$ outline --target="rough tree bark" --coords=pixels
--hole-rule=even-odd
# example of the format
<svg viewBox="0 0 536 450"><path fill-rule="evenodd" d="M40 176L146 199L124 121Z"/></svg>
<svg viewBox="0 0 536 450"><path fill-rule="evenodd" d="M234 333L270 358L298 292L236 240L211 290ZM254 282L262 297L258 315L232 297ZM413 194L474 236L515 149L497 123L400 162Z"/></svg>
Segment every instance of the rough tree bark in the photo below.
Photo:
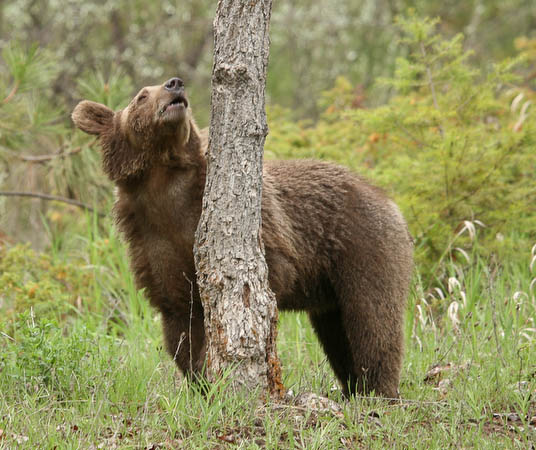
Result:
<svg viewBox="0 0 536 450"><path fill-rule="evenodd" d="M209 380L216 380L225 368L237 365L232 377L236 385L249 389L258 388L273 395L282 393L279 362L276 351L276 333L277 311L275 298L269 287L261 233L261 212L263 148L267 130L264 95L269 47L268 34L272 0L219 0L214 23L214 63L212 77L212 103L207 174L202 213L196 236L195 256L199 289L204 309L207 344L207 376Z"/></svg>

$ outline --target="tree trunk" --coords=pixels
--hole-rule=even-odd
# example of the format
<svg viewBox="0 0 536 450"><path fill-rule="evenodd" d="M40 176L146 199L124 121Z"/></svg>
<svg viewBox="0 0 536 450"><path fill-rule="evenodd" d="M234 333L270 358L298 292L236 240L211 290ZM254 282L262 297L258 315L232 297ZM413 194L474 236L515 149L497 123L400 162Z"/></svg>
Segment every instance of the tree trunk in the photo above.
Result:
<svg viewBox="0 0 536 450"><path fill-rule="evenodd" d="M277 308L275 298L268 285L268 273L261 236L261 212L263 148L267 130L264 95L269 47L268 34L272 0L219 0L214 23L214 63L212 77L212 103L207 174L202 213L196 236L195 256L199 289L204 309L207 351L207 375L209 380L216 380L227 367L234 366L233 378L235 386L249 389L258 388L271 394L281 395L280 367L276 351Z"/></svg>

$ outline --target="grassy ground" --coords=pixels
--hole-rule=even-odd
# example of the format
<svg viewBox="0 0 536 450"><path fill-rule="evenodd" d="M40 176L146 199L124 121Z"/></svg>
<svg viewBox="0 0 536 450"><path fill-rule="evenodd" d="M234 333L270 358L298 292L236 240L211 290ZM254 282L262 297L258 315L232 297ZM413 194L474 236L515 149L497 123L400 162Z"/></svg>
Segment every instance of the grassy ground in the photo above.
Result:
<svg viewBox="0 0 536 450"><path fill-rule="evenodd" d="M100 230L91 220L85 236L59 234L47 255L40 255L25 247L0 247L0 449L25 448L147 448L296 448L319 449L344 448L532 448L536 439L536 287L529 266L534 254L527 248L525 265L512 266L505 262L493 270L474 254L464 269L451 262L448 289L426 292L417 278L407 309L407 350L400 388L403 401L393 404L376 398L358 398L343 402L333 376L304 314L283 314L280 321L279 348L286 386L296 394L310 391L330 397L341 405L340 411L312 410L286 405L270 404L262 408L254 401L254 394L236 394L227 389L225 379L206 398L184 383L163 350L159 320L140 293L135 291L123 248L109 227Z"/></svg>

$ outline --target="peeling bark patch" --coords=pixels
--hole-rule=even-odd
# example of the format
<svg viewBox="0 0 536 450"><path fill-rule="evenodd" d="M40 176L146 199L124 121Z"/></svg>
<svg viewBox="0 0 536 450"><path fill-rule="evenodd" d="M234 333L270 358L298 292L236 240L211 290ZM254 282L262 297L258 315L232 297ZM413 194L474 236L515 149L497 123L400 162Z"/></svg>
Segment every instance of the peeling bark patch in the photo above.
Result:
<svg viewBox="0 0 536 450"><path fill-rule="evenodd" d="M277 327L278 317L278 312L276 308L270 324L270 335L267 341L266 357L267 361L267 375L269 392L271 397L275 399L283 399L286 394L286 389L282 380L282 372L281 363L278 357L276 349L277 335L278 331Z"/></svg>
<svg viewBox="0 0 536 450"><path fill-rule="evenodd" d="M244 284L243 293L243 298L244 306L247 308L251 307L250 306L250 293L251 291L248 283L246 283Z"/></svg>
<svg viewBox="0 0 536 450"><path fill-rule="evenodd" d="M222 64L214 73L214 79L223 85L226 86L236 83L237 84L249 82L251 77L249 74L248 69L246 65L242 65L234 66L227 64Z"/></svg>

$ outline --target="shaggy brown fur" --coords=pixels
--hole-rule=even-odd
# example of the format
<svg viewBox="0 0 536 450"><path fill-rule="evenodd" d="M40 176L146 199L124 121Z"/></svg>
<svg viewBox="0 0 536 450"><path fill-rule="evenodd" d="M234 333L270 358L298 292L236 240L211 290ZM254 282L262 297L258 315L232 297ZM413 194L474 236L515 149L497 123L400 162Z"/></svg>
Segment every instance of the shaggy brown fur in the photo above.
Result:
<svg viewBox="0 0 536 450"><path fill-rule="evenodd" d="M412 270L412 243L400 210L381 191L342 167L318 161L303 160L299 161L267 161L264 170L262 212L264 242L270 282L281 310L306 310L345 394L374 392L389 397L396 397L403 352L403 316ZM114 112L102 105L86 101L81 102L73 112L73 121L84 131L99 136L103 151L104 170L119 188L115 211L120 229L128 241L131 263L139 288L146 288L151 303L161 311L167 348L183 372L196 374L201 368L205 358L203 312L197 288L193 254L194 234L200 217L206 165L205 154L207 143L206 134L199 131L192 117L181 81L174 78L163 85L144 88L124 110Z"/></svg>

